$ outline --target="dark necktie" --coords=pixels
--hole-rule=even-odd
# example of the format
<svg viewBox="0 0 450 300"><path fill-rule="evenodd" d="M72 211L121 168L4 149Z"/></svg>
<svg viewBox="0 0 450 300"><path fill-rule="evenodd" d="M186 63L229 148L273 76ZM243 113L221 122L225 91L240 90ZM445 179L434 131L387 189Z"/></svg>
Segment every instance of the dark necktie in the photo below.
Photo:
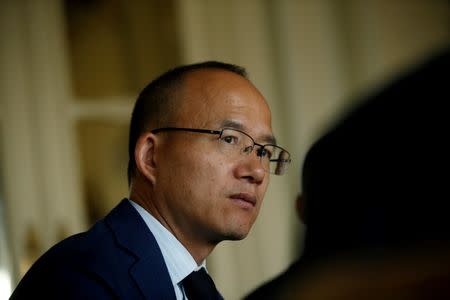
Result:
<svg viewBox="0 0 450 300"><path fill-rule="evenodd" d="M189 300L193 300L214 299L214 300L221 299L213 281L204 268L200 268L202 269L193 272L186 277L182 282L184 290Z"/></svg>

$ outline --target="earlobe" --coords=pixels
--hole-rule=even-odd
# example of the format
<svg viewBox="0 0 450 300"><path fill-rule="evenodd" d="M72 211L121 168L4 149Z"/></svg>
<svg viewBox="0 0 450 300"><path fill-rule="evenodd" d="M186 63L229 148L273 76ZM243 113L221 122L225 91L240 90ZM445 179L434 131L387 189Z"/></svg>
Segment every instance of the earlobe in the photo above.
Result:
<svg viewBox="0 0 450 300"><path fill-rule="evenodd" d="M155 172L156 168L155 157L155 153L156 139L155 135L149 132L141 135L138 140L136 144L135 151L135 158L137 169L141 176L145 177L149 181L154 184L155 182Z"/></svg>

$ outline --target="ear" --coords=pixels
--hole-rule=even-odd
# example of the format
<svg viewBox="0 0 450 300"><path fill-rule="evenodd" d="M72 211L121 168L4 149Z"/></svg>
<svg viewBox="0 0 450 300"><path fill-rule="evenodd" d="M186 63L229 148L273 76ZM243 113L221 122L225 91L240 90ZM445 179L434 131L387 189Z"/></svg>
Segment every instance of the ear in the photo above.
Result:
<svg viewBox="0 0 450 300"><path fill-rule="evenodd" d="M141 135L137 141L134 154L137 169L140 175L144 177L148 180L154 185L156 179L155 174L156 168L155 151L157 139L155 135L150 132L148 132Z"/></svg>
<svg viewBox="0 0 450 300"><path fill-rule="evenodd" d="M304 195L302 194L298 194L296 200L296 208L297 214L301 222L306 225L305 216L304 212L305 214L304 207L305 209Z"/></svg>

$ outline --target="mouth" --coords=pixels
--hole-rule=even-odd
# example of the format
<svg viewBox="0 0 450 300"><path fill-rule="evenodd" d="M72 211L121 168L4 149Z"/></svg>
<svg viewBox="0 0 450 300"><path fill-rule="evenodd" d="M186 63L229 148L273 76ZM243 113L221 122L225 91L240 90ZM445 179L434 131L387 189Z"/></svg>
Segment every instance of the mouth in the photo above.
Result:
<svg viewBox="0 0 450 300"><path fill-rule="evenodd" d="M237 204L243 208L250 209L248 208L253 208L255 207L257 202L256 197L250 194L244 193L237 193L239 194L234 194L229 197L231 199Z"/></svg>

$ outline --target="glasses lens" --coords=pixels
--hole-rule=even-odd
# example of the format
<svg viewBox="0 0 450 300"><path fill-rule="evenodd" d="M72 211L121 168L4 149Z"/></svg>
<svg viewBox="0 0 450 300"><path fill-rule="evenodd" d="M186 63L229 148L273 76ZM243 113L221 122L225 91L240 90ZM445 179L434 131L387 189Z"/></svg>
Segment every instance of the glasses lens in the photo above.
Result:
<svg viewBox="0 0 450 300"><path fill-rule="evenodd" d="M282 175L285 173L290 163L290 154L286 151L283 149L279 147L273 146L275 148L274 151L274 155L271 157L269 165L269 171L271 174Z"/></svg>
<svg viewBox="0 0 450 300"><path fill-rule="evenodd" d="M252 138L243 132L231 129L224 129L220 137L220 146L223 153L228 155L237 159L243 155L249 155L255 147L256 155L260 157L261 163L264 169L268 172L272 174L280 175L284 174L290 162L290 154L280 147L273 145L266 145L263 147L255 146Z"/></svg>
<svg viewBox="0 0 450 300"><path fill-rule="evenodd" d="M247 135L239 131L231 129L224 129L220 137L220 141L221 141L220 145L222 152L228 155L235 157L241 156L243 154L248 154L252 152L254 143L252 139Z"/></svg>

